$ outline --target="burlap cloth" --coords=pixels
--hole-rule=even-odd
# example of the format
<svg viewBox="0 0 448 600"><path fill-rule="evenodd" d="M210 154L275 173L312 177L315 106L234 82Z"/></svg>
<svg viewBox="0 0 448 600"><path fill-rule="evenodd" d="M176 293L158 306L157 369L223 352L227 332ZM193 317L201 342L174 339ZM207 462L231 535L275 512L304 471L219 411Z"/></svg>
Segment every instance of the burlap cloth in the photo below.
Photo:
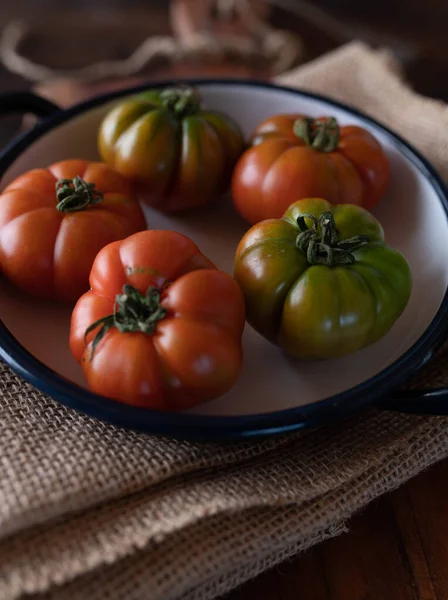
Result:
<svg viewBox="0 0 448 600"><path fill-rule="evenodd" d="M344 530L347 518L378 495L389 491L448 454L448 418L408 416L369 409L330 426L256 443L227 446L197 445L131 433L85 418L41 395L1 365L0 397L0 600L11 600L28 594L45 600L171 600L203 600L215 597L291 555ZM391 57L354 43L278 79L283 83L321 92L359 107L395 129L419 148L448 178L448 107L415 94L404 84ZM446 353L443 349L414 385L448 385L448 372L444 368Z"/></svg>

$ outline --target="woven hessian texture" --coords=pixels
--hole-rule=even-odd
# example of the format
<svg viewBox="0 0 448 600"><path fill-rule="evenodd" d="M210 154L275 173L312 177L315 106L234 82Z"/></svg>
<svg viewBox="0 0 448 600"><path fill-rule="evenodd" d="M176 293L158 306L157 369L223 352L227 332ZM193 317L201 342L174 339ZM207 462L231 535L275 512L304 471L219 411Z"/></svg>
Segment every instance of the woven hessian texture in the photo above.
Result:
<svg viewBox="0 0 448 600"><path fill-rule="evenodd" d="M44 600L208 600L222 594L282 560L346 529L347 518L374 498L393 489L448 454L448 417L422 417L367 410L331 425L261 442L227 446L191 444L127 432L82 416L53 402L16 377L8 368L0 364L0 599L9 600L27 597ZM359 43L353 43L277 79L281 83L320 92L359 108L396 130L416 146L448 177L448 110L445 105L416 95L405 85L393 60L386 52L374 52ZM427 386L448 385L444 348L414 383Z"/></svg>

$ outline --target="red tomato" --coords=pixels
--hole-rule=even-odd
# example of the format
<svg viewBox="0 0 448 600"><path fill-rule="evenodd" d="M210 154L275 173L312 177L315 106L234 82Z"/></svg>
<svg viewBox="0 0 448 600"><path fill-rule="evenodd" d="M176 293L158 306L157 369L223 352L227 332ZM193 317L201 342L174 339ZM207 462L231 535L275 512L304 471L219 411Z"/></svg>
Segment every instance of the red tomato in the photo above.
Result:
<svg viewBox="0 0 448 600"><path fill-rule="evenodd" d="M232 192L234 204L241 215L252 224L268 218L280 218L292 203L307 197L324 197L332 204L355 204L371 210L384 195L390 178L388 159L378 141L366 130L358 126L339 126L334 118L311 119L303 115L283 114L268 118L257 127L252 137L252 147L242 155L234 170L232 180Z"/></svg>
<svg viewBox="0 0 448 600"><path fill-rule="evenodd" d="M0 195L0 265L5 275L15 284L32 295L75 302L89 287L89 273L95 257L100 249L109 243L146 228L145 218L128 182L120 175L102 163L82 160L68 160L51 165L45 169L35 169L16 178Z"/></svg>
<svg viewBox="0 0 448 600"><path fill-rule="evenodd" d="M93 265L90 277L91 289L80 298L72 314L70 338L71 352L81 365L90 389L107 397L130 404L156 409L179 410L216 397L230 389L238 377L242 362L241 338L245 321L244 302L241 291L232 277L216 269L189 238L173 231L152 230L135 234L124 240L112 243L101 250Z"/></svg>

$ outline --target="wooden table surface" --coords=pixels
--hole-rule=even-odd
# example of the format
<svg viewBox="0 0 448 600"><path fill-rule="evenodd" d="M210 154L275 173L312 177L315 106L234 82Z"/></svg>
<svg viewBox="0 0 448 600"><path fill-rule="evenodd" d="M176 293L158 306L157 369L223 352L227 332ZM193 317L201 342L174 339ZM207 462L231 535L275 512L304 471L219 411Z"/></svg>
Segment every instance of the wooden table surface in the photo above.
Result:
<svg viewBox="0 0 448 600"><path fill-rule="evenodd" d="M348 523L350 532L320 545L248 583L227 596L226 600L404 600L448 600L448 460L415 478L399 489L373 503ZM320 55L356 35L372 44L386 44L394 49L405 65L407 77L419 92L448 101L448 53L446 49L446 33L448 22L448 2L444 0L378 0L374 2L360 2L356 0L321 0L313 4L328 11L324 15L306 12L306 18L292 17L276 10L272 16L275 23L301 34L309 58ZM22 18L32 26L32 34L22 49L35 60L57 67L78 66L107 57L125 57L146 35L166 33L170 28L164 1L152 2L145 0L102 0L77 2L76 6L67 0L16 0L0 4L0 28L11 18ZM30 88L30 82L9 73L0 66L0 91ZM0 124L0 145L13 135L18 120L4 118ZM190 65L188 73L203 74L202 65ZM166 75L166 66L159 71ZM228 66L229 74L236 67ZM39 17L45 11L45 21Z"/></svg>

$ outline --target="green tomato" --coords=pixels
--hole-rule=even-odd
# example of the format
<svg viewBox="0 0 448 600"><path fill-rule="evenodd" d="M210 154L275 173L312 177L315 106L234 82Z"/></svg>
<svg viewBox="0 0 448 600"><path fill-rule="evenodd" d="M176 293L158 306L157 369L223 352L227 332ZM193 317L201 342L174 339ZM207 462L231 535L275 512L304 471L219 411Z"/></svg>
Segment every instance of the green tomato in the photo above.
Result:
<svg viewBox="0 0 448 600"><path fill-rule="evenodd" d="M290 206L283 218L265 220L252 227L241 240L236 253L234 275L245 296L247 320L261 335L280 346L290 355L304 359L322 359L347 355L373 343L385 335L402 313L409 300L412 284L411 271L405 258L397 251L384 243L384 232L379 222L363 207L348 204L335 206L322 199L312 198L298 201Z"/></svg>
<svg viewBox="0 0 448 600"><path fill-rule="evenodd" d="M243 134L238 125L227 115L220 112L203 110L199 96L194 89L182 87L147 91L138 95L123 99L110 109L100 124L98 135L98 149L103 161L123 175L133 181L140 199L150 206L169 212L177 212L200 207L215 201L228 186L233 168L245 146Z"/></svg>

